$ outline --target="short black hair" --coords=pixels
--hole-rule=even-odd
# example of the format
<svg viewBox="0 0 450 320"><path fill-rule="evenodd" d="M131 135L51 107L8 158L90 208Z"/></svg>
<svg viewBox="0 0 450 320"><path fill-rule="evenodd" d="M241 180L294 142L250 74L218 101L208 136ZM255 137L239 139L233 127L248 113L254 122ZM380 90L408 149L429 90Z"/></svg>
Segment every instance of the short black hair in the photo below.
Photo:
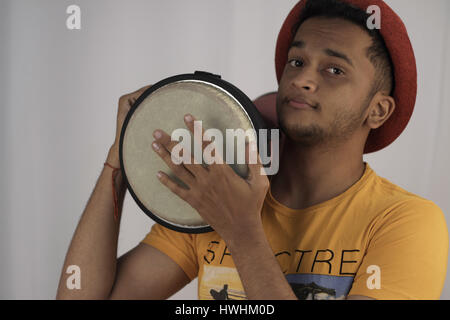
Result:
<svg viewBox="0 0 450 320"><path fill-rule="evenodd" d="M391 96L395 87L394 74L394 69L391 57L381 34L377 29L370 30L367 26L367 21L370 15L354 5L337 0L307 0L305 7L301 13L298 21L292 28L292 35L294 36L302 24L308 19L315 17L340 18L354 23L366 31L372 39L372 44L367 50L367 56L374 66L376 71L375 78L371 94L372 96L377 92L381 90L386 90Z"/></svg>

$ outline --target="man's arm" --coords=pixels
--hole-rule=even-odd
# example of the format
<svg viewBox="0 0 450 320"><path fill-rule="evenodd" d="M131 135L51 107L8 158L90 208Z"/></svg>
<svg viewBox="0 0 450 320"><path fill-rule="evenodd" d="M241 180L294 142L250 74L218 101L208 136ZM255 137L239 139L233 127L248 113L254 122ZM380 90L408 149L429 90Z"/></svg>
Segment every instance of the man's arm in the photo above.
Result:
<svg viewBox="0 0 450 320"><path fill-rule="evenodd" d="M78 298L83 299L104 299L108 297L114 283L116 267L118 234L120 223L114 220L114 202L112 192L112 169L105 166L102 171L92 194L81 217L73 237L66 256L61 275L56 299ZM71 275L65 272L70 265L77 265L80 269L81 289L68 289L66 285L67 278ZM117 173L115 181L115 187L118 195L119 217L121 212L125 191L125 187L121 173ZM111 148L106 161L116 167L119 160L115 158L115 149Z"/></svg>
<svg viewBox="0 0 450 320"><path fill-rule="evenodd" d="M117 248L119 229L119 223L114 221L113 212L113 202L111 180L112 169L105 167L78 225L66 256L60 279L56 299L167 299L191 281L181 268L165 254L150 246L142 243L117 259ZM70 275L65 272L70 264L79 266L81 273L81 289L68 289L66 282ZM116 188L119 192L119 217L125 193L122 178L119 173L116 179Z"/></svg>
<svg viewBox="0 0 450 320"><path fill-rule="evenodd" d="M177 292L190 282L189 278L179 266L165 254L149 245L141 243L132 250L122 256L118 259L116 279L111 293L109 299L130 299L137 300L142 299L151 300L162 300L168 298Z"/></svg>
<svg viewBox="0 0 450 320"><path fill-rule="evenodd" d="M156 249L146 245L141 244L117 260L117 247L121 212L126 189L123 178L120 172L116 175L114 183L118 198L119 221L114 220L114 203L112 185L112 169L105 166L102 171L91 196L81 217L68 250L62 270L56 298L61 299L67 299L150 298L167 298L188 283L189 279L179 266L168 257ZM122 96L119 101L119 109L117 117L116 139L108 154L107 162L114 167L120 167L118 148L121 128L125 118L133 103L148 87L144 87L136 92ZM80 268L81 289L68 289L66 282L71 275L66 273L67 267L74 264Z"/></svg>
<svg viewBox="0 0 450 320"><path fill-rule="evenodd" d="M266 237L261 223L260 227L256 227L249 231L244 235L242 232L240 237L236 237L234 241L231 238L228 242L225 240L231 253L248 299L251 300L297 300L297 298L285 277Z"/></svg>

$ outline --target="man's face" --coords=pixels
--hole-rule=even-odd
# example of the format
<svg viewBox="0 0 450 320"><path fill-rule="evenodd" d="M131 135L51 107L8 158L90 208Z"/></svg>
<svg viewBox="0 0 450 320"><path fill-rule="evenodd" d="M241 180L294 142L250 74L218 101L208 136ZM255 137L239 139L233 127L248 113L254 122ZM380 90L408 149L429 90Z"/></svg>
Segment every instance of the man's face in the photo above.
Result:
<svg viewBox="0 0 450 320"><path fill-rule="evenodd" d="M371 38L366 32L356 25L343 19L335 19L317 17L306 20L300 27L293 41L293 45L288 54L288 61L281 79L277 99L277 112L280 126L290 139L309 146L325 143L334 143L348 140L352 135L360 129L365 119L366 108L372 97L368 95L371 91L375 75L375 69L366 55L366 50L371 44Z"/></svg>

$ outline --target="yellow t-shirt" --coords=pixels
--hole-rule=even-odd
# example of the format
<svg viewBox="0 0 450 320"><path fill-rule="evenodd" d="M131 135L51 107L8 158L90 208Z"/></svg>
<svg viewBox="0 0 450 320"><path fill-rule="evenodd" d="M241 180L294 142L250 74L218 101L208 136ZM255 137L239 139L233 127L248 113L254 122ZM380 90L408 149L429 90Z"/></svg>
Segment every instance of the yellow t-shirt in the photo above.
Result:
<svg viewBox="0 0 450 320"><path fill-rule="evenodd" d="M446 276L448 248L448 232L444 215L438 206L430 201L408 192L380 177L367 165L362 178L342 194L330 200L306 209L296 210L288 208L275 200L269 190L262 211L262 220L266 235L282 270L296 295L300 299L344 299L349 295L361 295L379 299L439 299ZM155 224L142 242L151 245L167 255L180 266L192 281L198 276L198 299L245 299L246 295L229 251L225 243L216 232L201 234L187 234L176 232Z"/></svg>

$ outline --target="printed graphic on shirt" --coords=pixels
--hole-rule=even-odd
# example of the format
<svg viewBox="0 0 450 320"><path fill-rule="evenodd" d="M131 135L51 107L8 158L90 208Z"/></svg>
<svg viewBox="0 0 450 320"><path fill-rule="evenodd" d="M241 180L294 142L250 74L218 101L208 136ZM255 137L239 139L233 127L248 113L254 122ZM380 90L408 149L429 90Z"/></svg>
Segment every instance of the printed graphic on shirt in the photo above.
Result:
<svg viewBox="0 0 450 320"><path fill-rule="evenodd" d="M355 276L356 272L361 260L362 251L359 249L331 249L327 248L323 249L299 249L284 250L275 251L275 255L281 267L284 274L299 273L310 273L335 275L344 276ZM231 253L223 242L215 241L210 241L206 250L203 256L203 262L209 265L232 266L232 257Z"/></svg>
<svg viewBox="0 0 450 320"><path fill-rule="evenodd" d="M203 265L203 276L199 285L199 295L200 299L211 300L241 300L246 299L246 296L243 287L236 269L235 268Z"/></svg>
<svg viewBox="0 0 450 320"><path fill-rule="evenodd" d="M285 277L299 300L341 300L345 299L352 286L354 277L348 276L335 276L312 274L289 274ZM203 276L199 285L199 295L200 299L211 300L243 300L247 298L245 293L236 268L203 265Z"/></svg>
<svg viewBox="0 0 450 320"><path fill-rule="evenodd" d="M286 278L292 288L298 299L303 300L341 300L345 299L352 286L354 277L348 276L335 276L311 274L287 274Z"/></svg>

